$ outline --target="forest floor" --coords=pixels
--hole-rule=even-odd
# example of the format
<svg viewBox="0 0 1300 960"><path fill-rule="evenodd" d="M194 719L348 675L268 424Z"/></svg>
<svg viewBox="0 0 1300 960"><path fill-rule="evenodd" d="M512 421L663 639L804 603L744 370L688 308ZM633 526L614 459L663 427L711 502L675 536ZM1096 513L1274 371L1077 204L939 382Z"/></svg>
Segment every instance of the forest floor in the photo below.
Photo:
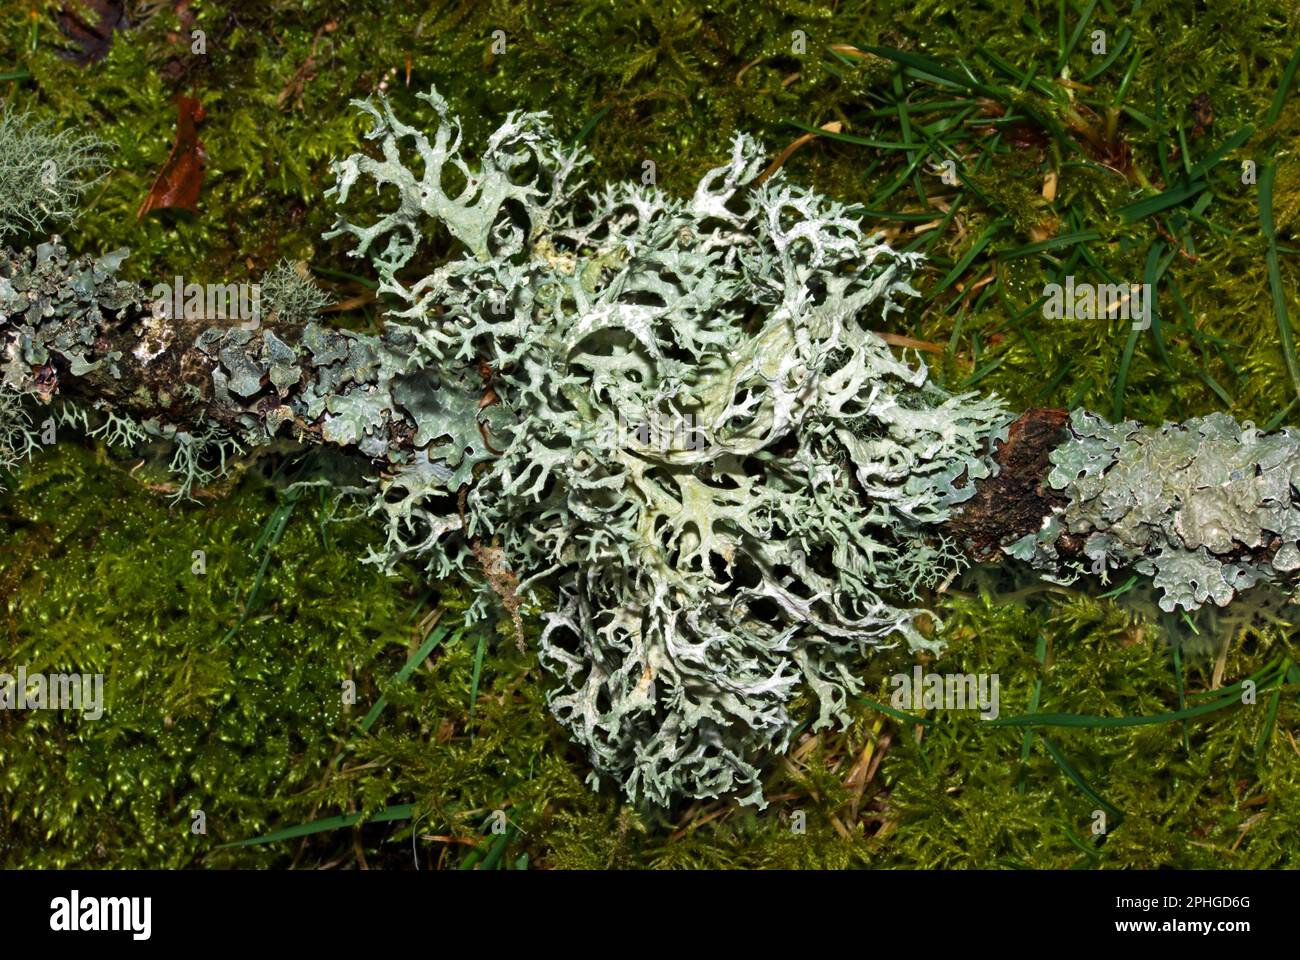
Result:
<svg viewBox="0 0 1300 960"><path fill-rule="evenodd" d="M329 161L355 150L366 123L348 101L385 89L408 115L422 115L414 94L434 84L464 119L467 144L479 144L510 110L550 110L559 130L591 149L590 181L641 178L650 160L660 187L679 196L727 156L733 130L760 136L789 177L854 205L897 247L925 253L919 298L882 334L921 357L945 388L999 394L1015 409L1054 406L1155 423L1221 411L1274 429L1300 420L1300 367L1292 324L1300 315L1300 10L1295 1L851 0L835 3L570 2L396 3L32 1L0 11L0 101L107 139L112 168L65 239L76 252L131 248L124 275L142 281L246 282L286 257L306 263L336 301L332 322L374 331L384 306L340 244L318 239L332 224ZM378 532L313 494L288 498L256 468L180 506L103 446L71 435L5 480L0 512L0 662L111 675L108 713L99 721L0 710L0 866L145 866L452 867L1300 867L1300 651L1286 610L1260 604L1178 620L1158 612L1137 580L1057 586L982 567L933 597L948 651L925 670L998 677L1000 723L968 713L890 708L891 677L914 667L901 651L860 664L867 688L848 730L800 735L769 771L764 811L721 800L646 812L586 783L589 767L545 709L549 677L515 645L511 623L463 630L459 588L358 564ZM1068 278L1150 286L1151 323L1052 317L1043 289ZM196 202L160 211L160 171ZM204 150L177 144L178 113L190 112ZM1029 713L1056 715L1052 726L1024 725Z"/></svg>

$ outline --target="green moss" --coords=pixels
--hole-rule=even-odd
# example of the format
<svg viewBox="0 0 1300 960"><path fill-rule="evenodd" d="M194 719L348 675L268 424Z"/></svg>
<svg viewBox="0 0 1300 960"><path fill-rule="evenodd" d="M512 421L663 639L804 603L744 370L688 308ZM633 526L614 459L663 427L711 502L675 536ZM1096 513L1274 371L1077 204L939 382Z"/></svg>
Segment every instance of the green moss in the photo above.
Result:
<svg viewBox="0 0 1300 960"><path fill-rule="evenodd" d="M891 830L877 848L891 864L948 868L988 866L1150 868L1294 867L1298 851L1280 830L1293 821L1300 771L1284 732L1300 721L1300 705L1293 686L1281 699L1275 734L1261 758L1253 751L1266 718L1266 700L1189 722L1190 753L1184 750L1180 723L1107 730L1049 728L1036 732L1026 765L1020 766L1022 728L988 726L972 714L940 713L919 740L905 735L884 762ZM984 598L949 603L951 652L927 669L940 672L988 672L1000 675L1002 718L1028 713L1034 684L1042 678L1039 713L1099 714L1110 717L1153 715L1177 710L1175 675L1164 636L1109 602L1079 596L1035 614L991 608ZM1045 734L1098 794L1125 815L1109 816L1104 838L1091 834L1098 804L1072 785L1040 740ZM1227 684L1264 665L1281 640L1275 633L1261 642L1239 645L1225 672ZM1189 666L1188 691L1207 688L1213 661L1201 657ZM1046 667L1041 670L1033 654L1035 636L1046 638Z"/></svg>

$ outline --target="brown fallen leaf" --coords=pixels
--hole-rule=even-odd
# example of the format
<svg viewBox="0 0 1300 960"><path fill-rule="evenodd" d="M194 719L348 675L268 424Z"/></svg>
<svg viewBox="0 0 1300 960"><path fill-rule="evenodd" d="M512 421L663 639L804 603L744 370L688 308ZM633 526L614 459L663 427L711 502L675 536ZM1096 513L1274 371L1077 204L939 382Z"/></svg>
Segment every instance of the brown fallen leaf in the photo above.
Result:
<svg viewBox="0 0 1300 960"><path fill-rule="evenodd" d="M157 209L183 209L193 214L196 210L207 162L207 155L203 144L197 134L197 126L206 117L206 111L197 99L179 94L171 99L178 106L177 135L171 154L156 178L148 194L137 212L137 220Z"/></svg>

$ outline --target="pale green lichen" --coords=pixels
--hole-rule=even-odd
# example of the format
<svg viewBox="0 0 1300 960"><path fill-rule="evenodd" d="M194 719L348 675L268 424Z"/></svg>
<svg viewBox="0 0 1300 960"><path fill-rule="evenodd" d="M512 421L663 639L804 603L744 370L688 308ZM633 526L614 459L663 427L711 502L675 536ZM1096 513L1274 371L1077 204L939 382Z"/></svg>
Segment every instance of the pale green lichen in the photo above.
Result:
<svg viewBox="0 0 1300 960"><path fill-rule="evenodd" d="M63 369L74 378L102 370L120 379L121 351L103 349L99 340L116 318L145 303L142 289L115 276L127 254L123 249L99 258L84 256L70 260L63 245L52 241L22 252L6 249L0 252L0 384L9 395L47 399L59 390L58 378ZM138 421L127 412L97 401L93 410L64 401L57 420L80 428L92 436L102 436L108 443L129 446L151 437L176 443L169 469L178 477L178 500L224 474L228 459L242 450L240 440L219 424L204 421L188 429L153 417ZM21 438L23 429L17 413L5 413L9 434ZM21 412L14 399L7 404Z"/></svg>
<svg viewBox="0 0 1300 960"><path fill-rule="evenodd" d="M1128 567L1153 578L1164 611L1193 610L1210 601L1224 607L1239 592L1262 582L1290 583L1300 564L1300 435L1288 428L1268 435L1223 413L1153 428L1130 421L1113 425L1092 414L1076 410L1068 440L1053 450L1048 484L1068 498L1068 503L1054 512L1041 531L1008 548L1009 553L1065 576ZM1062 560L1056 545L1062 535L1084 538L1084 560Z"/></svg>
<svg viewBox="0 0 1300 960"><path fill-rule="evenodd" d="M364 394L332 412L349 421L348 440L375 426L397 396L430 447L384 482L373 510L387 517L390 537L380 563L420 555L438 575L475 572L475 544L489 541L521 576L523 595L545 582L559 593L541 640L541 661L561 678L550 704L601 773L615 777L631 797L655 803L741 791L746 802L762 803L758 761L787 744L793 725L786 707L802 686L820 702L817 729L845 721L847 699L861 688L851 665L872 648L901 641L933 649L913 609L897 601L956 569L956 553L932 531L989 471L985 456L1009 418L994 400L950 396L928 383L924 370L896 359L871 329L893 309L917 260L868 235L850 209L775 177L756 185L764 154L754 140L737 136L729 163L706 175L688 202L633 183L585 190L576 176L584 154L561 145L542 114L511 114L472 167L459 156L459 126L438 94L424 95L439 119L432 138L395 118L387 102L365 103L384 159L355 154L337 165L341 203L362 174L396 191L398 206L366 226L341 220L333 234L357 237L356 256L371 253L382 291L406 305L388 316L387 329L409 346L390 376L405 389ZM433 225L441 225L465 250L425 277L400 275ZM628 439L629 421L689 419L693 427L658 445ZM452 170L464 187L453 195L443 189Z"/></svg>
<svg viewBox="0 0 1300 960"><path fill-rule="evenodd" d="M301 267L286 259L282 259L262 276L260 283L260 309L262 317L270 323L297 327L315 319L322 309L331 304L331 299L327 293L315 284Z"/></svg>
<svg viewBox="0 0 1300 960"><path fill-rule="evenodd" d="M51 221L67 222L74 217L81 197L102 175L106 166L102 158L104 143L91 134L56 130L49 121L37 121L10 108L0 112L0 242L20 233L39 231Z"/></svg>
<svg viewBox="0 0 1300 960"><path fill-rule="evenodd" d="M33 426L32 419L24 404L22 394L0 381L0 470L11 470L30 457L40 446L39 433ZM0 493L6 488L0 483Z"/></svg>
<svg viewBox="0 0 1300 960"><path fill-rule="evenodd" d="M75 428L89 437L102 439L106 445L129 450L149 439L150 435L146 429L132 417L124 415L105 404L98 404L103 409L93 411L70 401L61 403L57 423Z"/></svg>

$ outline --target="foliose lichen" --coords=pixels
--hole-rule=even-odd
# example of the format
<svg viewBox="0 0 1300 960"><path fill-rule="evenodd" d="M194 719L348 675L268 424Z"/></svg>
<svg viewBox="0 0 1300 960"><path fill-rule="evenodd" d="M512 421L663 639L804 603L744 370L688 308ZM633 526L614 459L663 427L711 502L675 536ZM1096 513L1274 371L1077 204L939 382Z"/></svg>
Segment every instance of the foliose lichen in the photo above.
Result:
<svg viewBox="0 0 1300 960"><path fill-rule="evenodd" d="M1294 586L1294 572L1300 569L1300 435L1288 428L1270 434L1220 413L1153 428L1130 421L1112 425L1090 412L1074 412L1069 439L1052 452L1048 484L1068 497L1068 503L1045 519L1043 529L1007 547L1008 552L1067 578L1126 566L1154 579L1164 611L1194 610L1209 601L1225 607L1237 593L1262 581ZM1057 547L1061 537L1083 538L1083 559L1063 560Z"/></svg>

